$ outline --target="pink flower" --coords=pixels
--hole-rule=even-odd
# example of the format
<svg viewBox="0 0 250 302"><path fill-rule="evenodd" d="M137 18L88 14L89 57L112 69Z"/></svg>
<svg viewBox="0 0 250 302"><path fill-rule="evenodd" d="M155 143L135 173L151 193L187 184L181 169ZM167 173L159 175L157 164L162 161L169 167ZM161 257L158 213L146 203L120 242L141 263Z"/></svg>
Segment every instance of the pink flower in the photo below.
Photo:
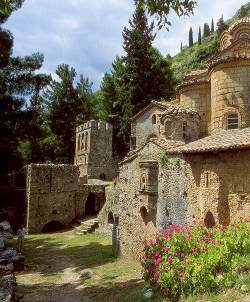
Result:
<svg viewBox="0 0 250 302"><path fill-rule="evenodd" d="M154 272L153 277L154 281L157 281L158 279L158 273L156 272Z"/></svg>
<svg viewBox="0 0 250 302"><path fill-rule="evenodd" d="M155 265L159 265L162 261L162 258L160 257L154 261Z"/></svg>
<svg viewBox="0 0 250 302"><path fill-rule="evenodd" d="M164 247L163 250L163 252L168 252L169 248L168 250L168 247Z"/></svg>
<svg viewBox="0 0 250 302"><path fill-rule="evenodd" d="M220 231L223 232L225 231L225 227L223 225L221 228L220 226Z"/></svg>
<svg viewBox="0 0 250 302"><path fill-rule="evenodd" d="M162 269L162 272L165 273L168 271L166 269Z"/></svg>
<svg viewBox="0 0 250 302"><path fill-rule="evenodd" d="M184 276L184 272L180 272L179 275L180 278L183 278Z"/></svg>
<svg viewBox="0 0 250 302"><path fill-rule="evenodd" d="M172 256L168 256L168 258L167 259L169 264L171 264L173 261Z"/></svg>
<svg viewBox="0 0 250 302"><path fill-rule="evenodd" d="M215 244L216 244L216 240L214 239L210 239L210 243Z"/></svg>

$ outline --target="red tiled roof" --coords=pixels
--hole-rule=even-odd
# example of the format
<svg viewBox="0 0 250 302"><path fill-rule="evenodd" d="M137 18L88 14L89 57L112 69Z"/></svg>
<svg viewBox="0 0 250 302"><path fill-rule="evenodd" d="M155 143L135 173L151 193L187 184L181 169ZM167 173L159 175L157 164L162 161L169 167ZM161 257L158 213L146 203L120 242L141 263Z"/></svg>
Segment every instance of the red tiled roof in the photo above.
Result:
<svg viewBox="0 0 250 302"><path fill-rule="evenodd" d="M170 153L202 153L209 152L224 151L237 150L246 149L250 149L250 128L243 129L225 130L221 129L217 131L212 135L187 144L183 146L166 150Z"/></svg>

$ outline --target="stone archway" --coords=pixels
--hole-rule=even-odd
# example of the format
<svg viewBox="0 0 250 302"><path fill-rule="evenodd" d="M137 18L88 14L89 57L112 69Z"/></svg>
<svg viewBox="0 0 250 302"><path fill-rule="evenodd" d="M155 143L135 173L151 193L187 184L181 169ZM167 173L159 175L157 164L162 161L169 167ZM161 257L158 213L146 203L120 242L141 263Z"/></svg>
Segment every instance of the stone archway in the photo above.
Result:
<svg viewBox="0 0 250 302"><path fill-rule="evenodd" d="M43 233L47 233L59 231L63 229L64 228L63 224L58 221L54 220L51 221L46 224L45 225L42 229L41 232Z"/></svg>
<svg viewBox="0 0 250 302"><path fill-rule="evenodd" d="M87 200L85 204L85 216L93 216L97 215L101 208L100 201L99 197L95 194L94 193L90 193L88 196Z"/></svg>

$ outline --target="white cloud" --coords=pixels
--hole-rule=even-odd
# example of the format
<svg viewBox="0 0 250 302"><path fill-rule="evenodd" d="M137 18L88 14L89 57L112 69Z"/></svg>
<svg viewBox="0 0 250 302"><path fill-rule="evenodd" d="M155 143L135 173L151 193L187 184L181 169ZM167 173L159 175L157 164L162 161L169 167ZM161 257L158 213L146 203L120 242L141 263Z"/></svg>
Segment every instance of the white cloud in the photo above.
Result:
<svg viewBox="0 0 250 302"><path fill-rule="evenodd" d="M94 88L97 89L104 73L110 70L113 61L116 55L122 53L122 31L134 11L133 0L26 0L22 8L13 14L5 25L14 33L15 40L14 55L27 55L37 51L44 53L45 59L43 69L49 73L54 74L58 64L67 63L76 68L77 72L89 77L90 80L94 82ZM211 22L212 17L216 22L223 12L225 19L229 18L247 0L222 0L218 1L204 0L198 0L198 6L195 11L195 14L189 18L179 18L171 13L170 17L172 24L169 32L163 29L158 34L154 44L164 55L168 53L173 54L179 52L181 41L187 45L189 27L192 25L194 32L194 37L197 37L198 27L203 26L204 22Z"/></svg>

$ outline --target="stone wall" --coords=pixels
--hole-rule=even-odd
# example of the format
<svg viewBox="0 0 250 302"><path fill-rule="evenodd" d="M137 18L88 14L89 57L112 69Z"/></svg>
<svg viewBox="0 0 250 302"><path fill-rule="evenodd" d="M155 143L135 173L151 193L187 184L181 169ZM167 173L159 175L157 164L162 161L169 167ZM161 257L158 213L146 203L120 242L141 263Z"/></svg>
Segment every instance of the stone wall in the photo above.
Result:
<svg viewBox="0 0 250 302"><path fill-rule="evenodd" d="M193 215L197 218L205 218L210 212L213 216L216 223L225 224L233 223L242 220L250 215L250 160L250 151L245 151L223 152L216 154L190 155L184 157L187 163L187 182L188 186L187 191L187 198L192 210Z"/></svg>
<svg viewBox="0 0 250 302"><path fill-rule="evenodd" d="M239 116L239 120L240 128L249 127L250 125L250 92L249 88L250 70L250 62L245 60L243 61L232 62L221 64L219 65L212 70L211 77L211 130L213 131L219 128L227 129L227 116L230 114L236 114Z"/></svg>
<svg viewBox="0 0 250 302"><path fill-rule="evenodd" d="M79 166L80 176L86 175L90 178L102 179L109 180L113 178L117 173L117 162L113 159L112 142L112 125L108 123L100 121L100 122L92 120L78 127L76 131L76 142L75 165Z"/></svg>
<svg viewBox="0 0 250 302"><path fill-rule="evenodd" d="M202 137L206 136L210 133L211 113L211 90L210 83L198 83L200 84L195 84L181 88L179 92L179 96L180 104L184 106L186 108L191 108L197 111L199 114L201 118L200 133L200 137Z"/></svg>
<svg viewBox="0 0 250 302"><path fill-rule="evenodd" d="M120 179L118 183L112 190L111 186L107 195L107 201L99 217L100 224L110 233L112 226L108 226L108 213L112 213L119 221L115 231L116 240L112 239L115 247L119 246L119 254L126 257L130 257L139 259L143 252L143 244L144 240L154 235L157 230L164 230L171 224L188 224L194 219L204 219L208 226L218 223L225 225L242 220L250 215L250 189L249 185L250 179L250 151L241 151L214 153L206 153L198 155L192 154L185 155L179 154L170 154L150 142L138 152L136 157L126 160L120 167ZM152 185L153 190L146 189L142 190L141 177L151 173L155 173L155 169L147 169L151 166L157 167L157 176L154 175ZM150 178L146 176L146 185ZM158 186L154 181L158 179Z"/></svg>
<svg viewBox="0 0 250 302"><path fill-rule="evenodd" d="M79 172L78 167L71 165L62 165L32 164L27 167L26 193L27 205L27 229L29 233L36 233L41 231L46 224L52 221L56 221L64 225L68 225L77 215L81 216L79 203L81 198L76 196L78 189L78 182ZM86 197L86 192L81 192L82 195Z"/></svg>
<svg viewBox="0 0 250 302"><path fill-rule="evenodd" d="M136 139L136 147L138 147L144 142L145 142L148 136L153 134L158 135L159 133L159 124L157 120L159 118L158 114L160 114L165 111L163 110L165 109L161 109L154 107L152 108L146 112L136 120L136 124L132 127L132 135L135 135ZM155 125L152 121L152 116L154 115L156 116L156 120Z"/></svg>

